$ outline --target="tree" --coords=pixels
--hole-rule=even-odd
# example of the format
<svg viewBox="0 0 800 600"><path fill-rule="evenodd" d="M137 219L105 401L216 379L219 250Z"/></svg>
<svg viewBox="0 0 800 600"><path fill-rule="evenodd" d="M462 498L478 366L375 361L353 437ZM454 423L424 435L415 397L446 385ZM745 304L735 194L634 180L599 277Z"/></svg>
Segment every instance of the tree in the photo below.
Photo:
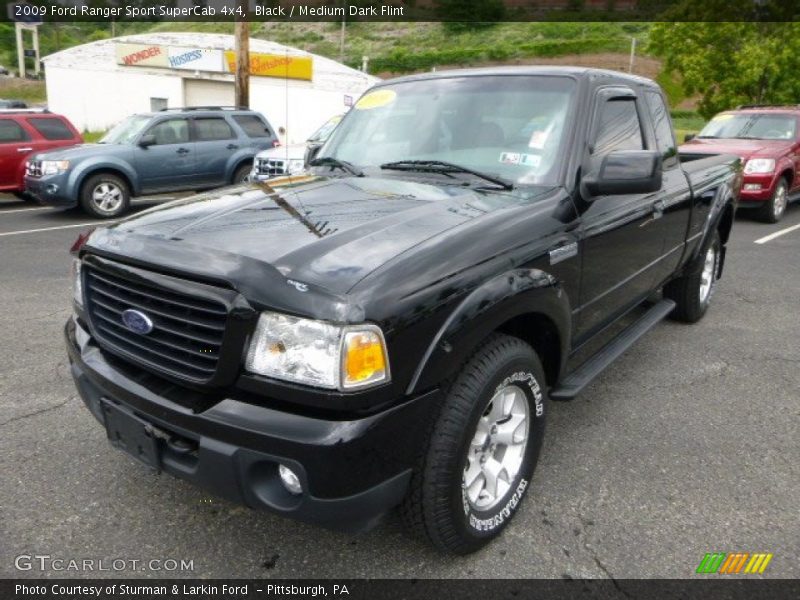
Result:
<svg viewBox="0 0 800 600"><path fill-rule="evenodd" d="M800 102L800 77L796 76L800 68L800 23L787 22L691 22L671 23L655 23L651 30L648 51L664 59L666 69L680 74L686 94L702 94L698 109L701 115L708 118L720 111L732 108L740 104L795 104Z"/></svg>

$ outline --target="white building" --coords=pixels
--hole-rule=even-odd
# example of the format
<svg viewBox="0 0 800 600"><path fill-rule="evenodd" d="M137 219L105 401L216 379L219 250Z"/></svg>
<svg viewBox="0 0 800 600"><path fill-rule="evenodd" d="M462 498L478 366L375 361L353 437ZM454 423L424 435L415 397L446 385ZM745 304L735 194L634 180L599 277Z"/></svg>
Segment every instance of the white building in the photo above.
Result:
<svg viewBox="0 0 800 600"><path fill-rule="evenodd" d="M130 114L153 111L168 107L234 105L234 39L232 35L189 33L157 33L128 36L94 42L64 50L44 58L48 106L54 112L66 115L81 132L106 130ZM302 142L329 117L344 112L367 89L376 83L378 79L327 58L275 43L250 38L250 107L264 114L286 143Z"/></svg>

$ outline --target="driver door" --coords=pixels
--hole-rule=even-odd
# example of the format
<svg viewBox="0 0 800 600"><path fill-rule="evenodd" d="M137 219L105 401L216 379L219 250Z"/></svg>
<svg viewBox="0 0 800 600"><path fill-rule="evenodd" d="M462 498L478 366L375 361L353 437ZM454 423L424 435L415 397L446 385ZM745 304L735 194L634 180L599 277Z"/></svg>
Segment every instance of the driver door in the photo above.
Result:
<svg viewBox="0 0 800 600"><path fill-rule="evenodd" d="M577 340L582 341L640 302L650 294L655 283L655 269L662 251L664 240L663 229L654 226L658 215L659 193L609 195L579 199L584 211L582 215L582 273L578 313ZM643 105L632 88L620 86L599 89L596 96L593 121L589 135L589 154L584 163L589 171L598 169L604 156L612 151L643 150L654 145L642 124Z"/></svg>

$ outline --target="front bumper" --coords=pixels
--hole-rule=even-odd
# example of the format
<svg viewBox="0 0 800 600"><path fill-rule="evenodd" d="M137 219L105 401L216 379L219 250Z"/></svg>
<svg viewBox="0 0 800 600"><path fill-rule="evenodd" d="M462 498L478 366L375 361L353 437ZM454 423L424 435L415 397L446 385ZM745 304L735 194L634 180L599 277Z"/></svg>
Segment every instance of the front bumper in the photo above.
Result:
<svg viewBox="0 0 800 600"><path fill-rule="evenodd" d="M43 204L67 208L71 208L77 206L78 202L77 198L70 194L68 188L68 175L65 173L54 175L48 175L40 177L32 177L27 174L24 178L24 183L25 191L31 194L38 201Z"/></svg>
<svg viewBox="0 0 800 600"><path fill-rule="evenodd" d="M330 420L286 412L229 398L222 399L204 411L196 412L166 398L148 377L136 378L119 368L103 353L80 323L72 317L66 325L65 332L72 374L82 399L97 420L104 423L101 401L111 401L172 438L158 440L160 469L232 501L340 530L358 531L370 528L389 510L401 502L405 494L418 448L438 392L429 392L379 413L350 420ZM278 474L278 464L285 464L297 473L303 487L303 494L293 496L283 487ZM164 389L176 387L165 383Z"/></svg>
<svg viewBox="0 0 800 600"><path fill-rule="evenodd" d="M750 208L762 206L766 202L770 200L774 194L778 179L775 173L770 173L766 174L754 174L744 175L742 186L739 197L739 206L742 208Z"/></svg>

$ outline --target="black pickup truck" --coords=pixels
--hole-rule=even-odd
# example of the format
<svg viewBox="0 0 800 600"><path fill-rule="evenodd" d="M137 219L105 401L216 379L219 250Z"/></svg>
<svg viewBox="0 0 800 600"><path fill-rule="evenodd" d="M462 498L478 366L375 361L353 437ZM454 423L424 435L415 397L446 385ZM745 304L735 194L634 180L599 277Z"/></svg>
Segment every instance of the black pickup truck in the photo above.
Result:
<svg viewBox="0 0 800 600"><path fill-rule="evenodd" d="M485 545L507 525L528 489L541 447L549 400L570 400L639 337L666 316L693 323L706 313L722 268L741 181L737 156L679 157L663 93L649 80L598 69L526 67L432 73L383 82L358 101L301 176L240 185L159 206L81 239L74 248L74 314L65 327L72 374L83 399L112 442L151 467L191 481L233 501L333 527L361 530L398 505L407 524L442 550L464 554Z"/></svg>

